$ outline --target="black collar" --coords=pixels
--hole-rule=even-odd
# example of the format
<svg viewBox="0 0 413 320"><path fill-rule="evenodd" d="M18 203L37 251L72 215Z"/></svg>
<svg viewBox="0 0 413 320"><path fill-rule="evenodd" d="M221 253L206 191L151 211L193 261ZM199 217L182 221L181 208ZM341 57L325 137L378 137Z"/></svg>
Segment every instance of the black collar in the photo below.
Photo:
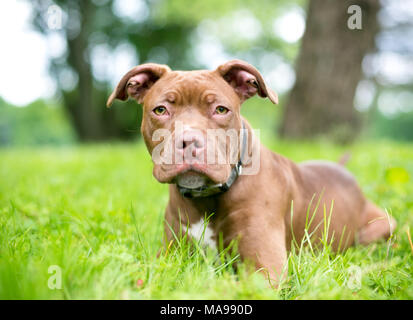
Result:
<svg viewBox="0 0 413 320"><path fill-rule="evenodd" d="M243 128L242 133L242 148L240 158L236 165L232 169L229 177L226 182L219 184L212 185L208 186L204 186L197 188L187 188L177 185L177 187L182 196L187 198L202 197L206 197L214 195L225 192L229 189L239 176L242 172L242 163L247 147L247 137L244 122L241 123Z"/></svg>

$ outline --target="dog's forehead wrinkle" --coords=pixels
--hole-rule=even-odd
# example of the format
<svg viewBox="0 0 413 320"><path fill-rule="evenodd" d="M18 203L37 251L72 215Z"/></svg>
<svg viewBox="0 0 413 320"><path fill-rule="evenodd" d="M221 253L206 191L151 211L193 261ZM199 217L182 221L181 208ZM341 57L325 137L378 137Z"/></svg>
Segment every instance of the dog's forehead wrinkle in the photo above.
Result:
<svg viewBox="0 0 413 320"><path fill-rule="evenodd" d="M174 71L170 73L170 75L163 80L167 81L172 85L178 85L185 84L183 85L199 84L205 82L213 81L213 77L209 72L202 70L196 70L194 71Z"/></svg>
<svg viewBox="0 0 413 320"><path fill-rule="evenodd" d="M197 70L195 71L173 71L161 80L158 87L161 90L157 90L159 99L166 101L171 100L172 97L177 100L177 104L194 104L213 103L219 96L223 96L226 94L222 90L221 84L210 71L202 70Z"/></svg>

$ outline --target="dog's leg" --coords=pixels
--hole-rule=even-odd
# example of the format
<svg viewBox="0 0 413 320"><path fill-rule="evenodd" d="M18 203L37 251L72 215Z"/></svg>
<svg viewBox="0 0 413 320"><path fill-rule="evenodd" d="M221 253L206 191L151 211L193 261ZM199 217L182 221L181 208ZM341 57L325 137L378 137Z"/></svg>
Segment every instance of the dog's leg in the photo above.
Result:
<svg viewBox="0 0 413 320"><path fill-rule="evenodd" d="M238 213L229 215L225 222L224 233L224 244L228 245L231 239L237 239L237 245L238 251L242 260L253 264L256 270L259 270L269 280L272 287L277 287L279 283L286 275L286 270L287 254L285 240L285 227L283 223L276 226L273 224L265 223L266 219L248 219L249 213L243 214Z"/></svg>
<svg viewBox="0 0 413 320"><path fill-rule="evenodd" d="M396 221L382 210L372 203L368 201L361 218L361 226L359 230L358 237L358 242L362 244L366 245L377 240L381 238L387 239L393 232L396 226Z"/></svg>

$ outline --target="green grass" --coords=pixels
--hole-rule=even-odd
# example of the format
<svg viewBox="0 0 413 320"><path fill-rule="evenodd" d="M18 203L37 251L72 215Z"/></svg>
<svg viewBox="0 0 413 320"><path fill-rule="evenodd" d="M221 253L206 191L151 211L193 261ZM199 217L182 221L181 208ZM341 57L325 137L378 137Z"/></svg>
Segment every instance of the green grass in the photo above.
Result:
<svg viewBox="0 0 413 320"><path fill-rule="evenodd" d="M143 144L70 146L59 148L25 148L0 150L0 299L7 299L290 299L413 299L413 255L407 236L408 227L413 234L413 145L390 142L362 142L349 147L338 147L322 141L309 143L268 141L270 148L296 161L314 158L337 160L343 152L349 150L353 154L348 167L355 175L367 196L393 215L398 222L398 229L389 243L384 241L365 247L359 246L337 255L331 253L328 246L314 252L308 247L289 255L289 277L278 290L271 289L261 275L248 273L242 265L236 273L215 251L198 248L191 252L183 241L180 247L157 259L156 254L161 245L163 212L168 198L167 186L159 184L152 176L152 164ZM48 288L49 266L58 265L62 272L62 289L52 290ZM359 276L361 286L351 286L352 280Z"/></svg>

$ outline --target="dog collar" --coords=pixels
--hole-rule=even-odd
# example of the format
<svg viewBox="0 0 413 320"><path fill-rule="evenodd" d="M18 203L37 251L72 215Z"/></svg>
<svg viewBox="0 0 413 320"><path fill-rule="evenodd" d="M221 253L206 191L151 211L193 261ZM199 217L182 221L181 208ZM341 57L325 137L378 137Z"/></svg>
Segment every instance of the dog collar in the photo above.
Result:
<svg viewBox="0 0 413 320"><path fill-rule="evenodd" d="M245 126L243 121L242 123L243 131L242 137L243 141L242 142L242 148L240 158L236 165L232 169L229 177L226 182L218 184L208 186L204 186L197 188L187 188L176 185L181 195L187 198L206 197L214 195L225 192L229 189L239 176L242 172L242 163L247 146L246 147L247 142L246 131Z"/></svg>

